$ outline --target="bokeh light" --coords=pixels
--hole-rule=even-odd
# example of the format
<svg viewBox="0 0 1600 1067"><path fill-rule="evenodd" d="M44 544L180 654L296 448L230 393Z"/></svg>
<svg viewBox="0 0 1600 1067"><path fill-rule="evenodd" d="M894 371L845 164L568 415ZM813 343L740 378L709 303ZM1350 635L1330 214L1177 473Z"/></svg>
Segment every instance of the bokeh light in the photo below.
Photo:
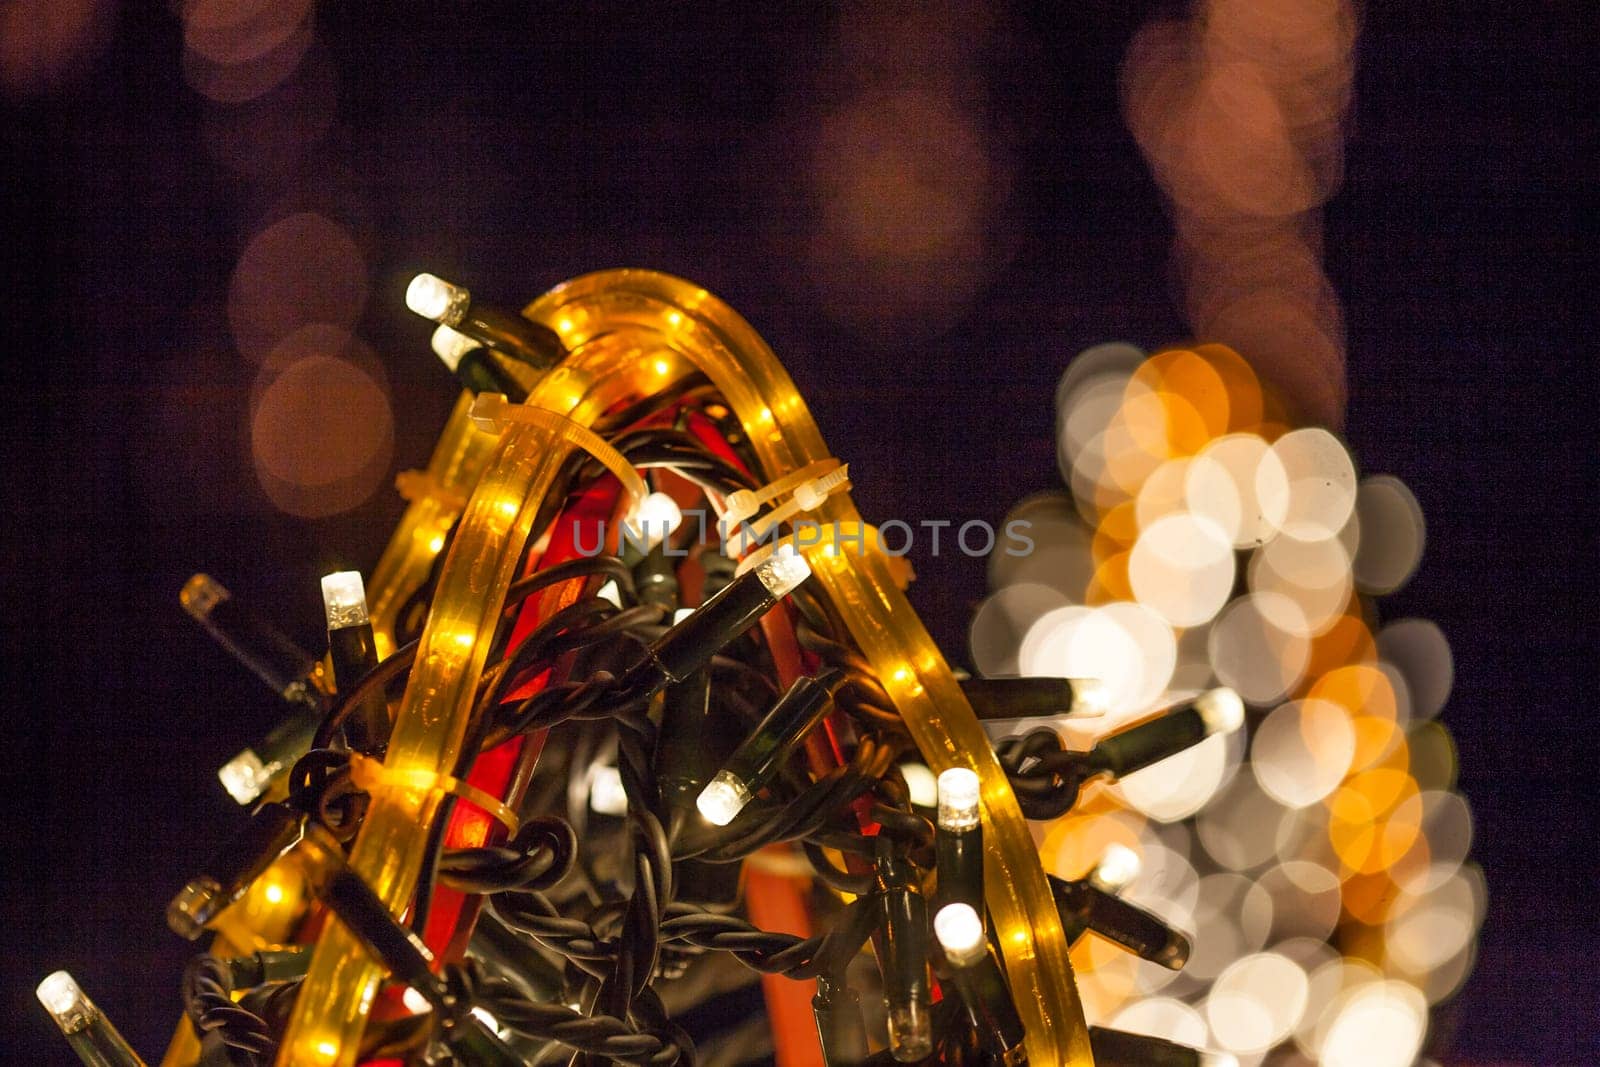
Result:
<svg viewBox="0 0 1600 1067"><path fill-rule="evenodd" d="M352 345L327 345L322 353L306 354L306 349L337 331L314 327L291 337L263 370L252 412L250 430L251 453L262 488L280 509L303 518L321 518L354 508L366 501L384 480L392 457L394 422L390 401L382 384L356 362L338 353Z"/></svg>
<svg viewBox="0 0 1600 1067"><path fill-rule="evenodd" d="M1245 1063L1410 1063L1427 1035L1428 1009L1457 991L1472 967L1483 910L1482 879L1469 859L1473 819L1455 785L1456 753L1447 730L1434 721L1449 695L1454 670L1443 634L1427 620L1404 619L1379 628L1372 596L1399 588L1419 565L1425 530L1414 496L1395 478L1379 475L1360 481L1346 446L1326 428L1290 429L1276 394L1231 347L1208 344L1154 353L1118 341L1088 349L1060 376L1055 437L1065 491L1042 492L1019 503L1006 518L1029 520L1036 551L1023 558L990 558L991 594L972 619L972 654L979 671L1096 678L1106 683L1113 707L1101 718L1054 721L1069 746L1080 748L1215 684L1234 687L1249 707L1246 730L1205 742L1110 784L1092 783L1072 813L1034 830L1046 868L1063 877L1080 877L1112 843L1135 849L1144 867L1124 895L1192 938L1191 956L1181 973L1142 962L1089 934L1072 950L1088 1017L1093 1021L1229 1052ZM1301 99L1273 122L1281 135L1328 119ZM1323 161L1301 177L1321 190ZM1290 12L1284 25L1322 24ZM990 724L995 735L1029 726Z"/></svg>

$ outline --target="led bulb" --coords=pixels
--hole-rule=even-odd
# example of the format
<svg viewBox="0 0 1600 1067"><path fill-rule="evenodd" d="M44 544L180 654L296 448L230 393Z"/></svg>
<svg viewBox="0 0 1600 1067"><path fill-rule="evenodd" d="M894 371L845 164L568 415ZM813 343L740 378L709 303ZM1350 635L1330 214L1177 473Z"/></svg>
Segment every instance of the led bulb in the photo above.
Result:
<svg viewBox="0 0 1600 1067"><path fill-rule="evenodd" d="M253 803L267 787L278 765L267 766L253 749L246 748L217 771L219 780L229 794L238 804L245 805Z"/></svg>
<svg viewBox="0 0 1600 1067"><path fill-rule="evenodd" d="M807 579L811 573L808 563L791 544L785 543L779 545L771 557L755 569L762 583L775 598L785 597Z"/></svg>
<svg viewBox="0 0 1600 1067"><path fill-rule="evenodd" d="M41 1003L64 1033L70 1033L83 1028L92 1018L96 1010L70 974L64 970L58 970L41 981L37 988L36 993Z"/></svg>
<svg viewBox="0 0 1600 1067"><path fill-rule="evenodd" d="M925 808L934 807L938 804L938 789L937 780L929 768L922 763L902 763L898 768L907 786L910 801L913 806Z"/></svg>
<svg viewBox="0 0 1600 1067"><path fill-rule="evenodd" d="M643 498L626 525L629 540L647 551L664 541L682 523L681 509L669 494L654 491Z"/></svg>
<svg viewBox="0 0 1600 1067"><path fill-rule="evenodd" d="M422 273L415 276L409 284L406 293L406 304L411 311L425 318L453 326L461 320L471 296L466 289L452 284L430 273Z"/></svg>
<svg viewBox="0 0 1600 1067"><path fill-rule="evenodd" d="M1139 854L1121 843L1111 843L1106 849L1099 862L1091 873L1089 879L1094 886L1108 893L1115 893L1126 887L1139 875L1142 866Z"/></svg>
<svg viewBox="0 0 1600 1067"><path fill-rule="evenodd" d="M1244 705L1239 695L1232 688L1220 687L1209 690L1196 699L1194 705L1209 733L1215 734L1235 732L1243 725L1245 716Z"/></svg>
<svg viewBox="0 0 1600 1067"><path fill-rule="evenodd" d="M179 595L181 605L195 619L205 621L217 605L230 597L229 591L212 577L203 573L197 573L186 582Z"/></svg>
<svg viewBox="0 0 1600 1067"><path fill-rule="evenodd" d="M950 962L958 966L967 966L979 959L986 953L986 946L983 921L974 908L966 903L957 902L946 905L937 912L933 921L934 933Z"/></svg>
<svg viewBox="0 0 1600 1067"><path fill-rule="evenodd" d="M1072 706L1069 713L1085 717L1097 717L1105 715L1111 708L1111 696L1110 689L1103 680L1092 678L1072 679Z"/></svg>
<svg viewBox="0 0 1600 1067"><path fill-rule="evenodd" d="M887 1021L891 1055L896 1061L912 1063L926 1059L933 1051L932 1025L927 1006L918 1001L913 1001L889 1011Z"/></svg>
<svg viewBox="0 0 1600 1067"><path fill-rule="evenodd" d="M965 831L977 827L980 821L979 802L981 787L978 775L968 768L949 768L937 777L938 827L951 831Z"/></svg>
<svg viewBox="0 0 1600 1067"><path fill-rule="evenodd" d="M470 351L482 347L479 342L445 324L440 324L433 333L431 340L431 348L451 372L455 372L464 356Z"/></svg>
<svg viewBox="0 0 1600 1067"><path fill-rule="evenodd" d="M422 1014L432 1011L432 1005L424 995L415 988L407 987L402 995L402 1005L414 1014Z"/></svg>
<svg viewBox="0 0 1600 1067"><path fill-rule="evenodd" d="M501 1035L505 1032L496 1017L482 1007L473 1007L470 1014L497 1036Z"/></svg>
<svg viewBox="0 0 1600 1067"><path fill-rule="evenodd" d="M358 571L346 571L333 573L322 577L321 583L328 629L342 629L367 623L369 619L363 581Z"/></svg>
<svg viewBox="0 0 1600 1067"><path fill-rule="evenodd" d="M590 791L590 807L599 814L620 817L626 815L628 808L628 801L618 767L606 765L596 765L591 772Z"/></svg>
<svg viewBox="0 0 1600 1067"><path fill-rule="evenodd" d="M721 771L706 785L696 800L696 807L706 820L716 826L727 826L750 801L751 795L747 787L729 772Z"/></svg>

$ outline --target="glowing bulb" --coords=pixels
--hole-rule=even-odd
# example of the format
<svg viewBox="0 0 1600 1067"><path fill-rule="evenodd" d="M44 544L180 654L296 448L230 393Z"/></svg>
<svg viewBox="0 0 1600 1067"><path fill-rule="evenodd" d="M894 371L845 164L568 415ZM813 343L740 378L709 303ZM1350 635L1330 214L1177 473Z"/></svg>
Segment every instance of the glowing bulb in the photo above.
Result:
<svg viewBox="0 0 1600 1067"><path fill-rule="evenodd" d="M1097 678L1072 679L1072 704L1070 713L1085 717L1097 717L1105 715L1111 708L1111 695L1109 689L1103 681Z"/></svg>
<svg viewBox="0 0 1600 1067"><path fill-rule="evenodd" d="M1139 854L1124 845L1113 841L1107 848L1090 876L1090 881L1098 888L1110 893L1114 893L1124 888L1138 877L1142 866Z"/></svg>
<svg viewBox="0 0 1600 1067"><path fill-rule="evenodd" d="M272 776L272 769L265 765L257 753L247 747L217 771L218 778L225 789L238 804L245 805L253 803L265 789Z"/></svg>
<svg viewBox="0 0 1600 1067"><path fill-rule="evenodd" d="M721 771L704 788L696 800L696 807L706 820L716 826L726 826L742 811L752 797L745 785L727 771Z"/></svg>
<svg viewBox="0 0 1600 1067"><path fill-rule="evenodd" d="M435 554L442 550L446 538L442 535L435 535L430 541L428 547L429 552Z"/></svg>
<svg viewBox="0 0 1600 1067"><path fill-rule="evenodd" d="M937 819L940 828L953 831L967 831L979 825L980 817L979 813L980 781L976 772L966 768L951 768L939 774L937 781L938 810Z"/></svg>
<svg viewBox="0 0 1600 1067"><path fill-rule="evenodd" d="M81 1027L93 1013L93 1006L69 973L63 969L46 976L37 987L36 993L41 1003L64 1032Z"/></svg>
<svg viewBox="0 0 1600 1067"><path fill-rule="evenodd" d="M432 1004L417 989L408 987L402 995L402 1005L414 1014L422 1014L432 1010Z"/></svg>
<svg viewBox="0 0 1600 1067"><path fill-rule="evenodd" d="M647 550L652 549L666 539L682 523L681 509L669 494L654 491L642 499L627 524L630 539Z"/></svg>
<svg viewBox="0 0 1600 1067"><path fill-rule="evenodd" d="M933 920L934 933L949 960L958 966L967 966L985 954L984 925L974 908L968 904L958 902L946 905L937 912Z"/></svg>
<svg viewBox="0 0 1600 1067"><path fill-rule="evenodd" d="M1194 705L1209 733L1217 734L1233 733L1243 725L1245 716L1244 705L1237 692L1230 688L1218 687L1204 693L1197 698Z"/></svg>
<svg viewBox="0 0 1600 1067"><path fill-rule="evenodd" d="M626 815L628 808L628 802L619 769L613 766L600 765L593 768L590 785L590 807L599 814L619 817Z"/></svg>
<svg viewBox="0 0 1600 1067"><path fill-rule="evenodd" d="M323 576L321 583L328 629L342 629L365 624L369 619L362 577L358 571L343 571Z"/></svg>
<svg viewBox="0 0 1600 1067"><path fill-rule="evenodd" d="M477 341L445 324L440 324L433 333L431 340L431 348L451 372L456 371L463 357L474 349L482 347Z"/></svg>
<svg viewBox="0 0 1600 1067"><path fill-rule="evenodd" d="M934 807L938 802L938 791L937 780L929 768L919 763L905 763L899 765L899 770L907 786L911 805L918 807Z"/></svg>
<svg viewBox="0 0 1600 1067"><path fill-rule="evenodd" d="M755 569L760 580L774 597L782 598L794 590L810 576L811 570L805 559L789 543L779 545L773 556Z"/></svg>
<svg viewBox="0 0 1600 1067"><path fill-rule="evenodd" d="M406 293L406 304L411 311L430 320L452 324L458 322L470 298L467 290L428 273L422 273L415 276L409 284Z"/></svg>
<svg viewBox="0 0 1600 1067"><path fill-rule="evenodd" d="M278 904L284 900L285 892L282 885L275 883L271 883L266 886L264 890L264 896L269 903Z"/></svg>

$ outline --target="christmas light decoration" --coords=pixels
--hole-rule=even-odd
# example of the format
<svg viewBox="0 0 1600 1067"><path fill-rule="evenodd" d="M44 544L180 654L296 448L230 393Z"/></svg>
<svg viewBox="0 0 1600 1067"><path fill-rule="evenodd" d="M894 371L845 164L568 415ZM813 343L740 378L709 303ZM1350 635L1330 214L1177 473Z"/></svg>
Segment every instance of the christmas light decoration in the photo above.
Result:
<svg viewBox="0 0 1600 1067"><path fill-rule="evenodd" d="M244 829L173 898L168 922L186 939L212 938L183 975L184 1022L163 1063L319 1065L444 1062L515 1065L570 1057L663 1065L695 1058L686 1010L731 984L728 965L763 975L775 1045L798 1062L1223 1063L1300 1038L1321 942L1303 935L1218 960L1196 915L1210 891L1178 901L1151 892L1152 872L1183 875L1210 849L1227 872L1254 870L1255 843L1201 827L1180 857L1152 820L1176 827L1220 792L1252 726L1259 765L1310 760L1306 774L1259 773L1261 803L1299 814L1285 830L1282 882L1238 890L1292 898L1312 855L1328 858L1353 918L1381 934L1349 933L1381 979L1328 991L1307 1045L1328 1044L1391 1002L1415 1013L1434 961L1406 913L1455 902L1462 876L1412 856L1431 818L1459 818L1401 765L1408 733L1372 703L1385 674L1360 638L1352 596L1329 608L1316 545L1340 540L1353 512L1325 443L1264 423L1266 403L1239 357L1205 347L1121 362L1063 390L1064 462L1075 493L1049 498L1043 536L1096 523L1090 581L1046 601L998 677L957 678L903 597L905 576L851 505L847 465L828 454L795 389L750 327L703 289L651 271L612 271L568 282L533 303L522 327L499 326L460 288L422 274L406 294L412 309L462 332L434 337L457 372L483 346L523 361L536 338L547 358L521 391L465 388L427 470L400 479L409 507L368 580L351 570L322 579L329 656L319 664L241 622L210 579L186 586L183 605L288 701L285 727L223 768L229 793L256 807ZM1158 1023L1117 1012L1135 995L1187 980L1204 998L1200 1033L1143 1034ZM1303 660L1224 652L1219 617L1238 599L1305 647ZM39 996L58 1021L99 1017L68 979L51 976ZM795 932L778 934L754 920L781 906ZM1214 589L1217 543L1239 597ZM1349 764L1310 800L1331 751ZM1266 1021L1254 1029L1230 1008L1244 1002ZM1302 732L1346 746L1294 748ZM1115 995L1098 984L1116 968L1126 979ZM1255 434L1261 448L1216 444ZM1093 420L1073 405L1097 397ZM1383 903L1391 885L1411 903Z"/></svg>

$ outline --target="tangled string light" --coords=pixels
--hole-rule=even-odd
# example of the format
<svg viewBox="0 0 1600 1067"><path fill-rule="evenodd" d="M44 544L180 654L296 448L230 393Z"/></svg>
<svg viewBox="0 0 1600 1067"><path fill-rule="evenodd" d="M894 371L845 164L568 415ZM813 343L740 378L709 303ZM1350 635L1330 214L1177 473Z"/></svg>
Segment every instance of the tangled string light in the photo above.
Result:
<svg viewBox="0 0 1600 1067"><path fill-rule="evenodd" d="M434 350L465 389L428 467L397 480L409 508L368 584L354 571L324 577L328 654L305 653L203 573L183 587L182 606L289 705L283 725L220 768L220 783L251 813L242 830L173 897L167 922L182 937L213 939L182 976L183 1019L164 1064L538 1063L553 1058L664 1064L727 1057L748 1035L723 1033L738 970L762 975L773 1044L782 1062L1229 1063L1292 1039L1327 1062L1408 1062L1423 1038L1426 1005L1459 983L1479 912L1481 885L1462 864L1471 825L1449 786L1448 736L1425 721L1443 701L1435 630L1405 622L1373 634L1359 595L1403 581L1416 559L1394 555L1397 481L1357 482L1347 454L1326 431L1285 429L1243 359L1218 345L1156 354L1106 345L1073 361L1060 390L1063 465L1073 489L1019 507L1035 551L993 556L998 591L973 620L973 656L984 677L957 682L898 591L906 576L848 504L848 467L828 455L792 387L750 329L705 291L653 272L613 271L560 286L519 316L478 305L465 289L423 274L406 294L412 310L438 321ZM142 1062L66 973L43 981L39 997L87 1063ZM1246 701L1258 712L1248 773L1240 773Z"/></svg>

